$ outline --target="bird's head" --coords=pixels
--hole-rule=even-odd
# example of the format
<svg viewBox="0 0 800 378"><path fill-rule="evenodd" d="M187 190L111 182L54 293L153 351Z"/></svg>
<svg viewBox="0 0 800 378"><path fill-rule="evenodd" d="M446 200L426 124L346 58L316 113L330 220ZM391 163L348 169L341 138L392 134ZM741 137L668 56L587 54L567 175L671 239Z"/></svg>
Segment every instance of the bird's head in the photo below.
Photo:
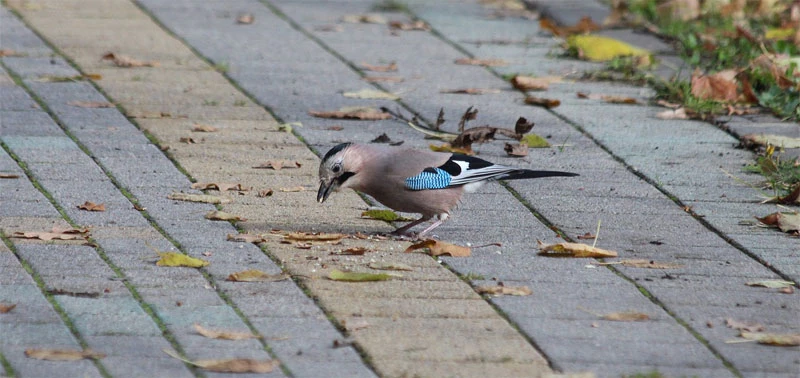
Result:
<svg viewBox="0 0 800 378"><path fill-rule="evenodd" d="M351 164L348 164L347 155L349 151L350 143L343 143L334 147L326 153L321 162L319 169L319 174L320 186L318 191L317 200L320 203L324 202L332 192L337 190L342 187L346 187L346 181L354 175Z"/></svg>

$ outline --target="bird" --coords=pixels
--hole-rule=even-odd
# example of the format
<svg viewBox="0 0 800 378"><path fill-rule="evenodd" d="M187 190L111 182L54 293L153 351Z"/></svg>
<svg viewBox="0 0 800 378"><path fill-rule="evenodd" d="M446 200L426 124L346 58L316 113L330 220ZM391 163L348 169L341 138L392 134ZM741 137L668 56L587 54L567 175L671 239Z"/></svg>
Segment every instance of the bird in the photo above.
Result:
<svg viewBox="0 0 800 378"><path fill-rule="evenodd" d="M420 239L447 220L465 192L473 192L485 182L495 180L509 180L560 176L569 177L579 175L571 172L532 170L495 164L477 157L455 153L437 152L404 147L369 144L341 143L330 149L322 158L319 168L319 178L320 184L317 195L317 203L324 203L333 192L349 188L368 195L387 207L400 212L421 214L420 218L396 229L392 234ZM435 218L434 222L416 235L410 232L411 228Z"/></svg>

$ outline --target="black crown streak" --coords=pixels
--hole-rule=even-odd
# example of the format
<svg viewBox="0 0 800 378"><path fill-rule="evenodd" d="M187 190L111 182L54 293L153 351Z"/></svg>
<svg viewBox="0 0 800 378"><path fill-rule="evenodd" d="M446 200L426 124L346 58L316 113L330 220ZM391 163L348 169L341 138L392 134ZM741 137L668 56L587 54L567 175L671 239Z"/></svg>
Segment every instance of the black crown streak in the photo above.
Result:
<svg viewBox="0 0 800 378"><path fill-rule="evenodd" d="M327 161L332 157L352 144L350 143L342 143L330 149L324 156L322 160L323 162Z"/></svg>

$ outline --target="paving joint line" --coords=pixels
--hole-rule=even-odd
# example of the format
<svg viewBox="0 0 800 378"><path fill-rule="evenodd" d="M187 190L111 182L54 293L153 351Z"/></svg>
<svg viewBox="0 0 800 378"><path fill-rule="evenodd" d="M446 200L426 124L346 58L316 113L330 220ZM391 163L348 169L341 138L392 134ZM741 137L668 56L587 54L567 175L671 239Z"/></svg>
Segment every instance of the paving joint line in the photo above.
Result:
<svg viewBox="0 0 800 378"><path fill-rule="evenodd" d="M88 156L92 159L120 192L127 199L132 203L140 214L147 220L149 224L182 253L187 255L184 247L164 230L140 204L137 198L121 185L113 175L63 124L55 113L11 70L0 61L0 66L6 69L18 85L26 91L59 126L66 135ZM182 357L186 357L183 349L163 322L133 287L119 268L109 260L100 246L90 238L92 245L103 260L119 277L146 313L152 317L162 332L171 336L164 336ZM207 270L200 268L198 270L227 306L231 308L249 329L253 334L258 334L257 330L245 315L233 302L230 297L219 289L216 281ZM26 22L26 26L37 34L57 55L65 60L79 73L84 74L86 73L70 59L36 31ZM23 168L39 190L47 197L65 219L75 228L76 225L50 195L35 181L26 168ZM258 338L264 349L273 359L280 361L263 338ZM195 181L173 158L167 156L188 179ZM105 97L110 100L112 98L93 82L90 84ZM197 375L204 376L196 366L183 362ZM292 376L285 364L280 364L281 368L287 376ZM115 103L116 108L121 114L125 115L126 113L121 105ZM129 117L125 116L129 120L141 131L145 131ZM18 18L24 22L24 18L15 13ZM157 139L146 133L149 139ZM150 140L155 146L160 144ZM11 155L15 160L19 162L15 155ZM7 147L3 144L4 148L8 151Z"/></svg>

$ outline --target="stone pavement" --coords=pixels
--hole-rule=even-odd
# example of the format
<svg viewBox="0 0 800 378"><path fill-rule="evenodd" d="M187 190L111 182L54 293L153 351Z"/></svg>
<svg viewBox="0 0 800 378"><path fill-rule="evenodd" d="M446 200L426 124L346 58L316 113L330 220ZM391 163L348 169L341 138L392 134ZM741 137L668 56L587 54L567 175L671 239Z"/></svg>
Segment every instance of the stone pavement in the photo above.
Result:
<svg viewBox="0 0 800 378"><path fill-rule="evenodd" d="M222 376L170 358L161 349L173 349L190 360L228 358L278 359L282 367L269 374L302 377L418 376L509 377L585 372L608 378L656 371L667 377L797 377L800 373L798 347L773 347L750 343L726 343L739 333L725 326L725 319L756 322L777 333L800 333L798 295L746 286L745 282L767 279L800 280L799 239L756 226L752 218L776 211L773 206L759 204L759 192L740 182L758 183L759 178L740 169L754 158L732 135L704 122L656 120L654 107L615 105L575 98L578 91L649 98L649 89L616 84L566 80L552 85L546 96L562 100L552 111L528 106L502 77L507 74L568 75L602 67L552 55L558 42L539 30L537 21L515 17L497 17L497 10L474 1L444 2L406 1L408 12L375 11L376 1L7 0L0 12L0 49L15 51L0 59L0 172L20 175L19 179L0 179L0 302L17 306L0 317L0 362L6 376L33 377L60 376ZM313 119L307 112L359 105L389 106L431 122L444 107L449 128L469 105L479 108L479 124L510 125L523 115L556 147L532 150L526 159L509 159L498 142L479 146L481 157L504 164L578 172L578 178L533 180L487 185L472 195L436 233L442 240L475 245L501 242L502 246L476 248L469 258L440 258L402 253L409 242L348 238L338 244L314 243L310 250L283 243L271 230L378 234L393 227L358 217L370 204L352 192L338 193L322 206L315 202L317 156L341 141L369 142L382 133L406 145L426 149L430 141L399 122ZM571 238L593 231L601 219L599 247L620 251L621 257L683 264L680 269L660 270L596 264L592 259L553 259L537 256L536 240L559 241L555 229ZM403 263L414 267L400 278L376 283L343 283L325 279L331 269L369 271L369 262ZM195 193L192 182L239 183L250 191L206 192L229 197L230 203L215 205L169 200L171 192ZM29 348L88 348L108 354L103 359L62 362L31 360L22 353ZM416 17L432 25L433 31L391 31L385 24L343 23L341 18L367 12L403 22ZM15 232L48 231L54 226L90 228L90 241L33 241L12 237ZM200 269L158 267L156 250L179 252L211 262ZM293 280L256 283L227 282L229 274L247 269L291 273ZM483 298L472 287L500 282L531 287L531 296ZM204 338L192 326L258 333L262 338L234 341ZM379 88L400 95L398 101L346 99L341 92ZM109 52L160 63L155 67L120 67L100 58ZM630 310L649 314L646 322L612 322L596 315ZM488 68L453 64L462 57L505 59L510 65ZM300 162L298 169L266 170L251 167L276 158ZM248 219L234 223L206 220L206 212L219 209ZM499 93L476 96L439 93L466 87L500 89ZM261 245L226 240L238 232L267 235ZM385 64L395 61L399 71L382 74L362 70L362 63ZM106 204L106 212L86 212L76 207L86 201ZM365 76L401 76L404 81L369 83ZM351 246L370 249L362 256L337 254ZM215 126L218 132L192 132L196 124ZM114 103L115 107L84 107L89 101ZM236 23L242 14L253 15L253 24Z"/></svg>

